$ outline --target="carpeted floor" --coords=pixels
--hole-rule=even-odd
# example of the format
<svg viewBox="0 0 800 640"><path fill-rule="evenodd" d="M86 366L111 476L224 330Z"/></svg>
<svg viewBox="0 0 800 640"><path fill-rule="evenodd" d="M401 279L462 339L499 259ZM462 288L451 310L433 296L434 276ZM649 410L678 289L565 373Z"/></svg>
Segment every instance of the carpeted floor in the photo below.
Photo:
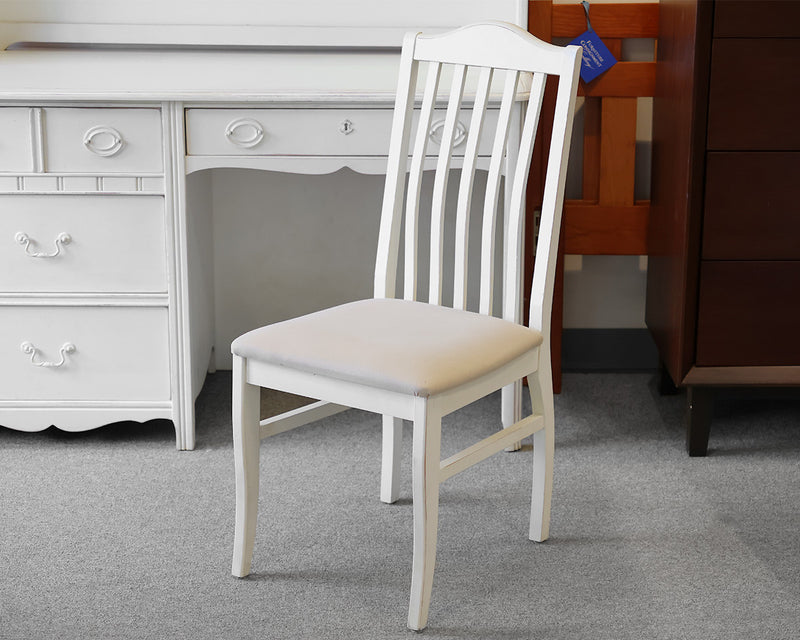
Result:
<svg viewBox="0 0 800 640"><path fill-rule="evenodd" d="M229 417L229 373L211 375L197 405L198 447L194 452L176 452L171 423L121 424L79 434L0 431L0 637L4 640L333 639L376 640L414 637L405 627L411 556L410 477L406 477L401 502L392 506L379 503L380 420L368 414L351 411L266 441L262 447L261 511L251 578L239 580L229 575L234 501ZM527 541L531 451L494 456L442 486L438 559L429 624L424 636L433 639L766 639L800 638L800 396L789 391L768 394L730 393L717 403L708 458L689 458L684 451L684 396L659 397L650 374L567 374L557 404L556 474L550 540L542 545ZM443 456L497 429L498 397L471 406L445 422Z"/></svg>

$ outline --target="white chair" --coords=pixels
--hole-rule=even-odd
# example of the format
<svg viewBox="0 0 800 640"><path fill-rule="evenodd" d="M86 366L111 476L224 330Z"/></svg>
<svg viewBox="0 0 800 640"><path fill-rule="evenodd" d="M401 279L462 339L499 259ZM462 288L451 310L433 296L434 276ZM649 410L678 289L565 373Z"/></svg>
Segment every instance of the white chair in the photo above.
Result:
<svg viewBox="0 0 800 640"><path fill-rule="evenodd" d="M403 44L380 227L373 297L250 331L233 342L233 427L236 476L236 520L232 573L241 577L250 572L257 520L260 440L353 406L383 415L382 501L396 500L402 420L413 421L413 503L414 535L409 627L418 631L426 626L434 569L440 484L449 477L532 434L534 463L530 539L543 542L548 536L552 480L554 415L548 338L558 234L581 50L577 46L560 47L544 43L513 25L486 22L436 36L409 34ZM440 458L441 417L527 376L534 413L441 462ZM520 324L525 189L547 75L559 78L533 276L529 328ZM476 86L466 97L472 112L463 152L455 223L454 278L452 282L453 307L442 306L445 196L460 102L465 99L466 68L475 66ZM432 194L428 301L417 301L419 204L422 170L436 163ZM507 179L513 181L504 221L502 318L492 316L497 213L500 177L506 162ZM470 208L482 209L479 312L467 310L468 235ZM260 386L319 399L320 402L260 422ZM439 81L443 67L450 76L449 94L438 159L424 160L434 105L444 105ZM491 142L492 158L479 160L489 170L483 207L470 206L481 131ZM507 142L518 102L530 87L518 149ZM428 63L416 132L412 124L420 63ZM401 236L404 240L403 299L394 299ZM483 126L486 105L499 97L498 125Z"/></svg>

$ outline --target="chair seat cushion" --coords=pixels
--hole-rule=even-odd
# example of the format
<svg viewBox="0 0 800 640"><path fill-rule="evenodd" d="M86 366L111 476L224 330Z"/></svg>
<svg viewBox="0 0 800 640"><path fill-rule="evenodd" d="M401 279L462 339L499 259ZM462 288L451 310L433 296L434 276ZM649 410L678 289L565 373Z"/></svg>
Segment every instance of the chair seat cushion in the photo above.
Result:
<svg viewBox="0 0 800 640"><path fill-rule="evenodd" d="M541 332L498 318L419 302L391 299L369 299L346 304L250 331L232 342L232 352L240 357L403 393L428 396L451 389L490 372L511 360L536 349L542 342Z"/></svg>

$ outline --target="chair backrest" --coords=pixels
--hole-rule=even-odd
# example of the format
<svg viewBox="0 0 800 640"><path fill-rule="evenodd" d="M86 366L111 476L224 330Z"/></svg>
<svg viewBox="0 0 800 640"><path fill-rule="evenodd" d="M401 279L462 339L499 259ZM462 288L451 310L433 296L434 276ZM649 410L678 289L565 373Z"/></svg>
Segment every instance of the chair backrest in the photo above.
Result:
<svg viewBox="0 0 800 640"><path fill-rule="evenodd" d="M399 256L402 260L403 298L416 300L421 264L427 267L427 302L441 304L446 286L455 308L467 308L469 270L470 227L475 227L480 233L479 296L477 312L492 314L495 308L495 262L502 263L502 308L502 317L520 322L525 192L547 76L559 78L538 236L531 299L530 326L548 332L566 168L581 52L578 46L561 47L542 42L514 25L495 22L472 25L441 35L408 34L404 39L385 187L375 275L375 297L395 297ZM420 201L423 171L435 168L430 199L430 255L419 256L420 214L428 209ZM455 204L455 224L444 225L450 168L462 167ZM434 125L440 138L438 155L432 156L427 146L436 108L446 108L443 122ZM488 169L483 205L472 203L477 168ZM465 133L456 128L462 103L472 112ZM506 172L506 216L498 212L502 173ZM503 221L505 254L497 256L496 227ZM471 208L483 212L479 226L470 221ZM465 138L456 157L453 152L459 134ZM443 275L452 273L452 282L445 282ZM445 253L453 268L445 269ZM453 234L446 246L445 232ZM427 64L427 74L419 73Z"/></svg>

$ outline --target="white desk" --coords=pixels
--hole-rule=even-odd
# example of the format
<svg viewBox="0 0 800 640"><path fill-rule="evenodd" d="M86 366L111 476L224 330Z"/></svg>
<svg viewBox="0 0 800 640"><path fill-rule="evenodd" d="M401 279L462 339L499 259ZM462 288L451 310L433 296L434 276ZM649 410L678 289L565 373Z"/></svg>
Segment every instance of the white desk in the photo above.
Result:
<svg viewBox="0 0 800 640"><path fill-rule="evenodd" d="M187 209L186 176L193 171L218 167L241 167L301 173L328 173L345 166L364 173L382 173L388 140L399 53L387 50L330 48L325 50L152 50L115 48L90 50L55 48L10 50L0 53L0 370L0 425L33 432L54 425L66 430L86 430L119 420L172 419L179 449L194 448L194 401L202 385L213 346L208 268L209 225ZM70 40L108 42L109 33L121 42L140 42L128 27L109 31L103 26L50 26L31 21L27 35L44 33L51 42L72 33ZM520 22L521 2L498 3L494 16ZM199 34L180 40L172 27L154 32L158 40L190 45ZM29 11L23 3L6 1L7 11ZM203 38L214 43L220 32L206 26ZM453 16L453 25L477 16L468 13ZM9 25L0 25L0 33L10 42Z"/></svg>

